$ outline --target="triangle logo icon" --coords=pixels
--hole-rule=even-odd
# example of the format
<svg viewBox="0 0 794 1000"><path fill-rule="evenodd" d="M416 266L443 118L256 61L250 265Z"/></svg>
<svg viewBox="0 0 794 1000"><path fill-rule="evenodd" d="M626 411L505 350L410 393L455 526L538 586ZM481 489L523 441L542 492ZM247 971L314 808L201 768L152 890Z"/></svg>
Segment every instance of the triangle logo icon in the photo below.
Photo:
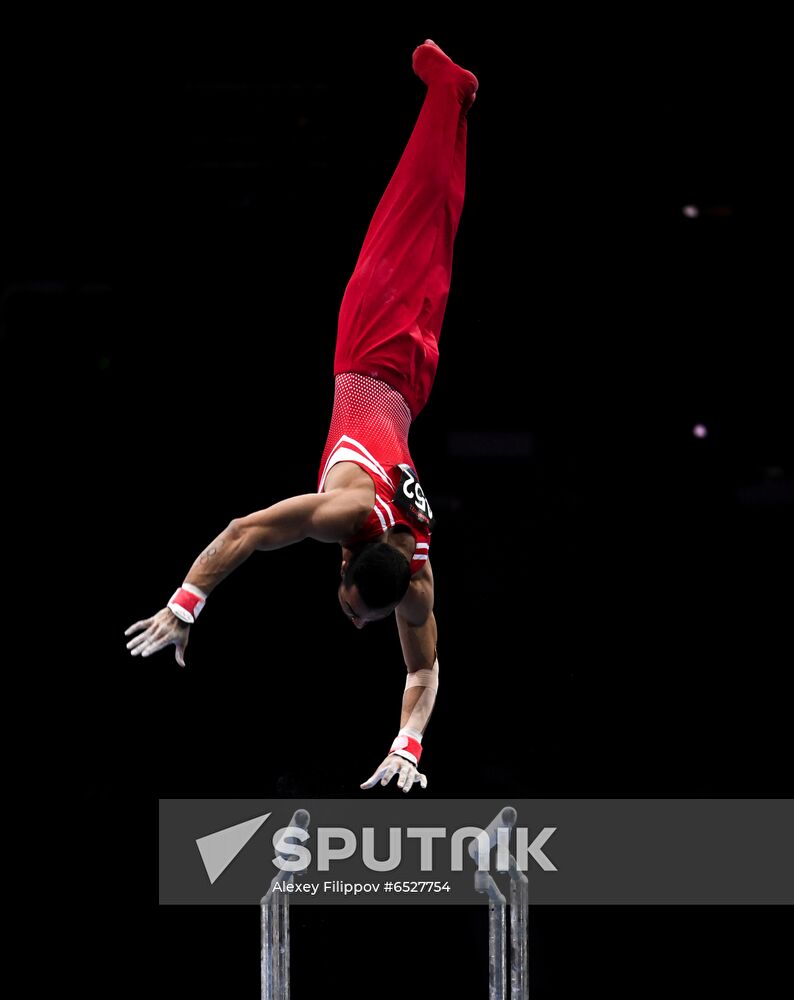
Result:
<svg viewBox="0 0 794 1000"><path fill-rule="evenodd" d="M195 840L211 884L214 883L245 846L271 814L271 812Z"/></svg>

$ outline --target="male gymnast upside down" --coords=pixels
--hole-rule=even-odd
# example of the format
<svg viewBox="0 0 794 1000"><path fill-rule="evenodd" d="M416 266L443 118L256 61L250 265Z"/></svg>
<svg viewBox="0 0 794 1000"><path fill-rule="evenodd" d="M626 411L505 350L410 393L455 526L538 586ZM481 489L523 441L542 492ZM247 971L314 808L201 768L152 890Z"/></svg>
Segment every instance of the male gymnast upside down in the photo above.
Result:
<svg viewBox="0 0 794 1000"><path fill-rule="evenodd" d="M421 110L404 152L373 217L341 305L334 362L335 394L330 430L320 464L317 492L287 499L232 521L196 560L165 609L125 630L131 655L145 657L173 643L177 662L184 667L190 628L214 588L254 552L281 548L308 538L341 544L342 558L338 600L345 615L359 629L394 612L407 671L399 731L385 759L361 788L386 785L396 773L398 786L407 793L416 781L424 789L428 779L418 771L422 737L436 699L439 675L433 577L429 556L433 515L408 449L409 428L428 400L438 364L438 342L450 286L453 245L464 201L467 117L479 84L475 76L455 63L429 38L412 53L413 70L428 87Z"/></svg>

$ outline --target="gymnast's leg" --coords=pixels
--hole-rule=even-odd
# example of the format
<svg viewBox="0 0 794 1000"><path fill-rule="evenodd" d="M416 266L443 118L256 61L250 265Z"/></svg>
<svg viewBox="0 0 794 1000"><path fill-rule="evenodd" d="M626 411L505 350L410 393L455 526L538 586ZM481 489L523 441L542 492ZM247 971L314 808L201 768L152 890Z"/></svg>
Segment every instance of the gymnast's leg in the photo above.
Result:
<svg viewBox="0 0 794 1000"><path fill-rule="evenodd" d="M477 78L450 60L434 43L427 42L414 50L412 67L428 88L413 132L368 228L356 267L345 292L340 311L334 372L356 371L386 381L404 394L414 419L427 401L438 362L438 341L450 285L453 245L464 201L467 115L477 89Z"/></svg>

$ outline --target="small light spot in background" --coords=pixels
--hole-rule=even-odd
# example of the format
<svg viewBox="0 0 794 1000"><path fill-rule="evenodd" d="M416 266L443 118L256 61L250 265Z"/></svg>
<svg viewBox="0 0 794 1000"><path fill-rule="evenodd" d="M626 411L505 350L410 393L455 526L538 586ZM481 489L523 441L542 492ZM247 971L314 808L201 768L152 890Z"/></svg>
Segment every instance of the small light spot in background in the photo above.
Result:
<svg viewBox="0 0 794 1000"><path fill-rule="evenodd" d="M704 424L696 424L692 429L693 435L698 438L704 438L708 436L708 431Z"/></svg>
<svg viewBox="0 0 794 1000"><path fill-rule="evenodd" d="M683 215L688 218L695 218L699 216L700 212L699 208L694 205L685 205L682 209Z"/></svg>

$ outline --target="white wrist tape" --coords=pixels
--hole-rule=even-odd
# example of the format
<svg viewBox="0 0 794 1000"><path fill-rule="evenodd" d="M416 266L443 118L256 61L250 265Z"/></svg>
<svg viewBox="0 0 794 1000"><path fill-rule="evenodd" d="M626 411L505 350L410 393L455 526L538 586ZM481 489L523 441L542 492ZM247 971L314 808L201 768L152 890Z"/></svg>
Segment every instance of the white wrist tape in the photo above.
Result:
<svg viewBox="0 0 794 1000"><path fill-rule="evenodd" d="M421 742L422 738L422 734L418 731L408 727L402 727L399 732L398 735L393 742L389 753L398 755L408 760L416 766L419 762L422 752Z"/></svg>
<svg viewBox="0 0 794 1000"><path fill-rule="evenodd" d="M199 588L186 582L175 591L167 606L177 618L184 622L191 624L197 619L207 600L207 595Z"/></svg>

